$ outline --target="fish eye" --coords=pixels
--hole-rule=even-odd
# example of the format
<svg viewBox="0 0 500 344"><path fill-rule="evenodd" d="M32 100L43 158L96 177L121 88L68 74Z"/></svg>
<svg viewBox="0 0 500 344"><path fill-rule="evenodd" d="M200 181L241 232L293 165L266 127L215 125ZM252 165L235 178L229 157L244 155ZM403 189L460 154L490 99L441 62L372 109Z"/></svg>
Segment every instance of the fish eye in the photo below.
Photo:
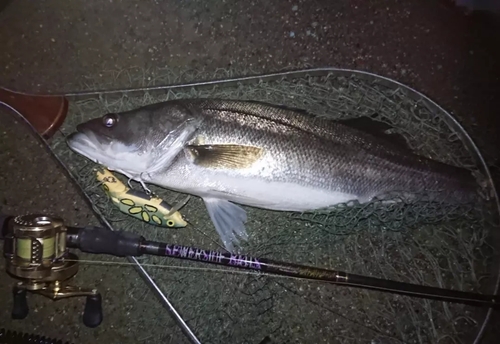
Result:
<svg viewBox="0 0 500 344"><path fill-rule="evenodd" d="M110 128L114 126L117 122L118 121L118 117L114 114L110 113L112 114L107 114L102 117L103 123L106 127Z"/></svg>

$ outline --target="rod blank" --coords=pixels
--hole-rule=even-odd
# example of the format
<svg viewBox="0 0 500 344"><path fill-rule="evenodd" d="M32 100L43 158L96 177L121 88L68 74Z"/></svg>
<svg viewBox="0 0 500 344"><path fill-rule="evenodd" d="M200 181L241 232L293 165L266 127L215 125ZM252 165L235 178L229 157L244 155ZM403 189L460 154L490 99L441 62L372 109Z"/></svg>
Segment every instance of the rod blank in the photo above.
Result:
<svg viewBox="0 0 500 344"><path fill-rule="evenodd" d="M179 245L150 241L139 235L130 232L118 231L111 232L99 227L86 228L68 227L67 243L68 247L76 248L89 253L108 254L118 256L139 256L144 254L168 257L261 272L270 274L294 277L311 280L317 280L339 285L354 287L441 301L459 303L467 305L500 309L500 299L498 295L488 295L427 286L376 278L339 271L249 256Z"/></svg>

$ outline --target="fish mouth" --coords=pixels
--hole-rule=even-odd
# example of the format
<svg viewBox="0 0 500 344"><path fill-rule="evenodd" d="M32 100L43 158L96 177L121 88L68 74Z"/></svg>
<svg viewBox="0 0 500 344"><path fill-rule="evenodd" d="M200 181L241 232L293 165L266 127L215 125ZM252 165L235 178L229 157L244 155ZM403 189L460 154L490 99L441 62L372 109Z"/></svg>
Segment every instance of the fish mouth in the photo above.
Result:
<svg viewBox="0 0 500 344"><path fill-rule="evenodd" d="M109 156L103 153L105 150L101 142L94 133L90 132L86 132L77 127L77 131L69 135L66 139L69 148L76 152L99 164L103 164L103 162L109 159Z"/></svg>
<svg viewBox="0 0 500 344"><path fill-rule="evenodd" d="M101 134L102 133L97 134L92 130L90 130L84 123L76 125L76 131L66 138L66 142L71 149L77 153L82 155L98 164L107 166L107 162L113 161L113 155L109 148L112 144L113 140L111 138Z"/></svg>
<svg viewBox="0 0 500 344"><path fill-rule="evenodd" d="M135 145L128 145L104 135L98 134L91 130L87 130L81 127L77 127L77 131L67 135L66 142L70 149L94 162L103 166L111 170L121 172L129 177L141 173L146 170L150 162L150 158L147 154L141 157L141 150Z"/></svg>

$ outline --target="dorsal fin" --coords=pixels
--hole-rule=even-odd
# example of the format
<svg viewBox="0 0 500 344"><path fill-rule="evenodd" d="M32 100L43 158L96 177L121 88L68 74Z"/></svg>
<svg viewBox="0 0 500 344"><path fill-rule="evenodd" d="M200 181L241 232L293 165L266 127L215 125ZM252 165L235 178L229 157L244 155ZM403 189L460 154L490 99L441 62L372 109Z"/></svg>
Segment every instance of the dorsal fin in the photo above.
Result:
<svg viewBox="0 0 500 344"><path fill-rule="evenodd" d="M342 124L350 127L364 132L389 142L397 146L401 149L406 149L411 151L407 141L403 136L395 131L394 127L384 122L378 121L372 118L368 117L358 117L354 118L341 120L337 121Z"/></svg>

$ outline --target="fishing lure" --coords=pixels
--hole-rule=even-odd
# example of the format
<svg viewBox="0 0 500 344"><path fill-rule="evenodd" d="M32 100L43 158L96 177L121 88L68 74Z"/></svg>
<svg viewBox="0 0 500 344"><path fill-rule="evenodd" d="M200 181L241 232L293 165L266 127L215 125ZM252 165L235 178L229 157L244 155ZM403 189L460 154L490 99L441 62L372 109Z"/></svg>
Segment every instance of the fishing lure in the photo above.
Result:
<svg viewBox="0 0 500 344"><path fill-rule="evenodd" d="M173 209L173 207L160 198L152 194L147 194L146 192L129 188L117 178L108 170L105 168L103 172L97 171L97 180L100 181L105 192L111 200L119 209L122 212L150 224L163 227L183 227L187 226L187 222L183 218L179 211Z"/></svg>

